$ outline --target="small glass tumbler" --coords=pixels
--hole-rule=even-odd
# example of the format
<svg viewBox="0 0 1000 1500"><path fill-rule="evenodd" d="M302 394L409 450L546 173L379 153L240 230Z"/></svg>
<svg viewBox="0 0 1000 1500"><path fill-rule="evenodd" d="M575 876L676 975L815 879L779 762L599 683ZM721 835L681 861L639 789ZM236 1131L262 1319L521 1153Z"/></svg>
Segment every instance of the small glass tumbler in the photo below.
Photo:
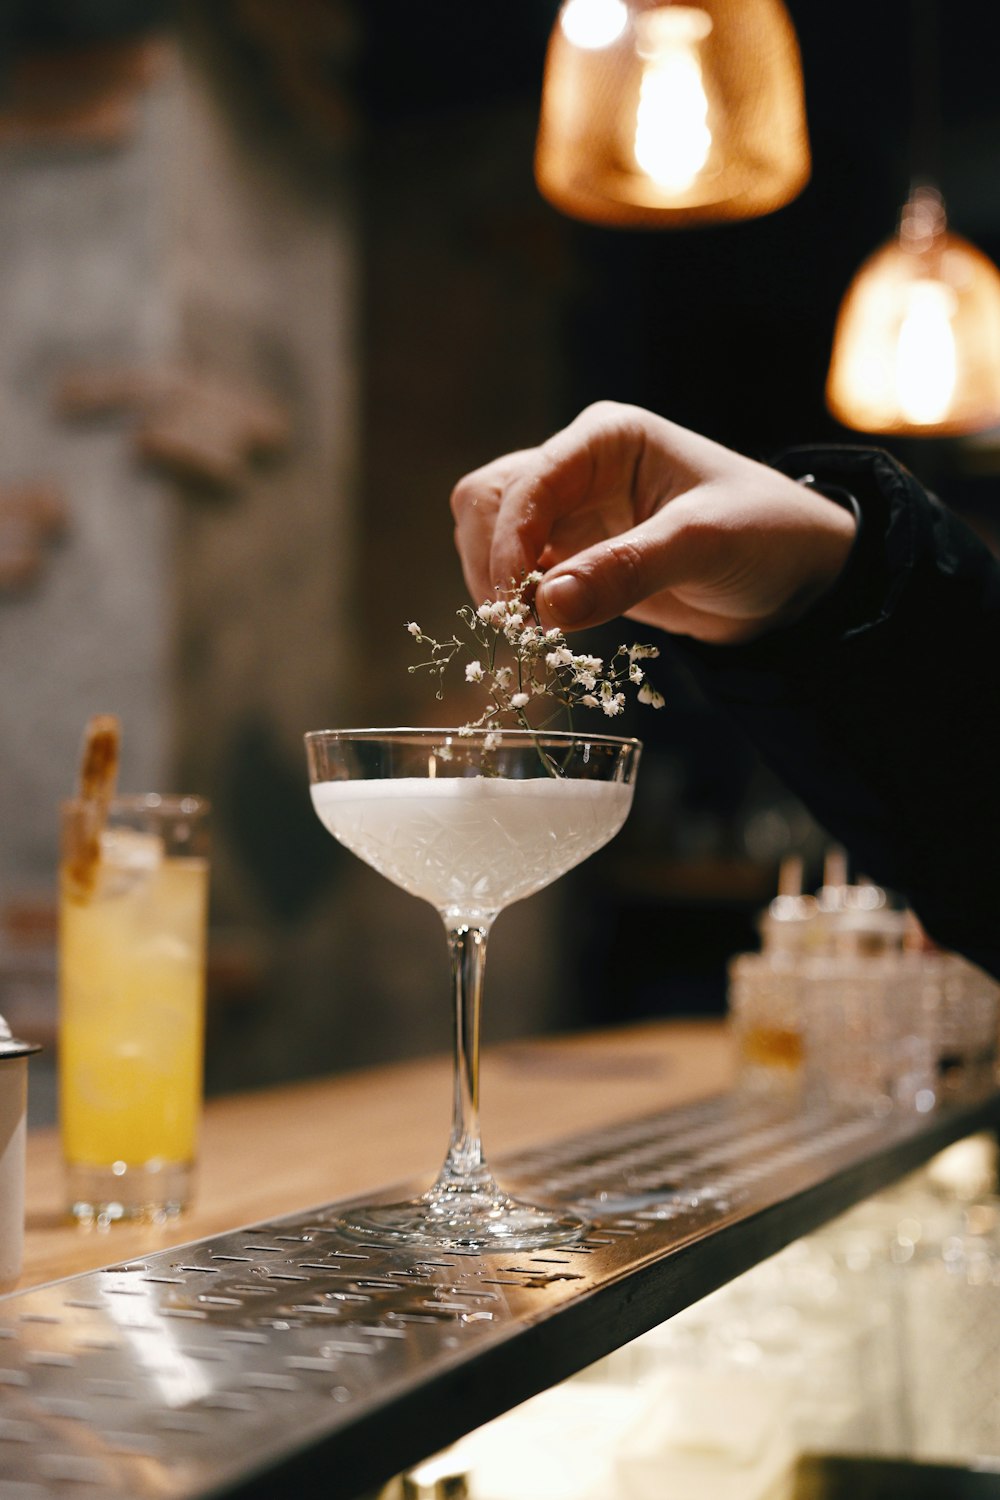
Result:
<svg viewBox="0 0 1000 1500"><path fill-rule="evenodd" d="M180 1212L191 1200L203 1088L204 999L208 886L207 803L198 797L150 794L113 799L102 823L94 804L76 800L63 804L60 885L58 1064L60 1124L70 1212L75 1218L106 1223L120 1218L161 1220Z"/></svg>
<svg viewBox="0 0 1000 1500"><path fill-rule="evenodd" d="M874 958L840 954L811 958L804 966L803 1006L806 1085L811 1100L878 1114L897 1108L926 1113L938 1103L931 1016L928 1012L920 962L915 955L886 954Z"/></svg>
<svg viewBox="0 0 1000 1500"><path fill-rule="evenodd" d="M783 952L739 953L728 964L728 1014L736 1047L738 1088L749 1094L788 1098L797 1095L802 1085L804 1051L801 1008L802 972L800 957Z"/></svg>
<svg viewBox="0 0 1000 1500"><path fill-rule="evenodd" d="M942 1098L955 1099L973 1096L994 1086L997 1066L998 1032L1000 1025L1000 988L994 979L960 955L944 952L919 955L925 978L935 1050L939 1091Z"/></svg>

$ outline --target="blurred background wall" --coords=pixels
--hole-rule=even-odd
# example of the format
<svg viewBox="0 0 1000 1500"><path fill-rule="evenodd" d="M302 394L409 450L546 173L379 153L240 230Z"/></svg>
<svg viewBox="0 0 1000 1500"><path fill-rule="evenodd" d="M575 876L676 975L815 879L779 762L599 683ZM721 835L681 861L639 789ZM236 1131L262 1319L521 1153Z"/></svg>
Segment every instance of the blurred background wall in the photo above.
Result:
<svg viewBox="0 0 1000 1500"><path fill-rule="evenodd" d="M813 181L787 209L744 224L664 233L599 229L566 220L539 198L531 173L544 52L556 5L534 0L403 6L391 0L230 0L172 5L144 0L9 0L0 18L0 329L0 911L0 1006L22 1031L51 1036L56 802L72 789L81 730L92 711L117 711L124 722L123 786L193 789L213 800L215 838L208 1082L218 1090L446 1047L445 962L437 918L338 850L312 817L300 741L308 727L465 718L460 698L445 707L412 675L407 618L442 636L465 592L452 548L447 496L458 475L504 451L536 442L600 396L639 402L761 458L792 442L866 440L837 426L822 404L836 306L861 260L892 233L910 170L909 4L789 5L802 50L813 157ZM754 943L754 914L772 893L781 855L797 849L817 879L826 839L666 658L658 677L669 707L626 724L648 741L636 816L611 850L499 922L492 952L486 1038L655 1014L720 1012L726 954ZM944 182L954 225L996 260L1000 254L1000 108L980 6L961 0L939 16ZM888 445L993 539L1000 436Z"/></svg>

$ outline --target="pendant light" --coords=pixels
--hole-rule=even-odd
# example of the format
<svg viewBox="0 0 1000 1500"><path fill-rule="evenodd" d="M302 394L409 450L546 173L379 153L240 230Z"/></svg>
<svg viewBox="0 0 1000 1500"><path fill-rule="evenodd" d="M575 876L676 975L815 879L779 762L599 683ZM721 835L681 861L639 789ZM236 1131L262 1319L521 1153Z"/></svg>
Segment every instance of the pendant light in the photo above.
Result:
<svg viewBox="0 0 1000 1500"><path fill-rule="evenodd" d="M948 230L943 200L935 188L917 186L903 209L898 235L865 261L848 289L838 316L826 394L829 410L846 426L866 432L915 436L954 435L973 432L1000 423L1000 274L990 260L968 241Z"/></svg>
<svg viewBox="0 0 1000 1500"><path fill-rule="evenodd" d="M911 157L917 180L902 211L896 236L865 261L850 284L838 314L826 390L827 406L845 426L866 432L910 436L947 436L975 432L1000 422L1000 272L979 249L949 229L944 201L937 187L940 131L937 61L939 51L934 0L913 0L911 41L913 112Z"/></svg>
<svg viewBox="0 0 1000 1500"><path fill-rule="evenodd" d="M642 0L565 0L558 14L548 49L535 160L536 181L543 196L566 214L597 224L651 227L752 218L779 208L799 193L809 178L810 162L798 46L793 27L780 0L700 0L695 4Z"/></svg>

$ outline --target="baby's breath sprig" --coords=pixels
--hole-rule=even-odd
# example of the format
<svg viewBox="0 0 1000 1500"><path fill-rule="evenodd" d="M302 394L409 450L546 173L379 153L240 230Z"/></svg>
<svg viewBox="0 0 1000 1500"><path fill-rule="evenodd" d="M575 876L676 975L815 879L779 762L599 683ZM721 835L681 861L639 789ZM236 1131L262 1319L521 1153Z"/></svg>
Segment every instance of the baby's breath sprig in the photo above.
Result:
<svg viewBox="0 0 1000 1500"><path fill-rule="evenodd" d="M534 590L542 575L533 571L521 582L475 608L463 606L456 612L468 641L457 635L440 642L425 634L414 620L405 627L418 643L429 648L428 658L409 667L410 672L427 671L438 677L437 698L442 698L444 672L464 649L478 651L463 668L466 683L483 685L488 697L480 716L462 727L460 734L470 735L479 728L496 733L512 719L524 729L537 730L549 727L564 712L567 726L572 728L572 713L576 707L599 709L610 719L624 712L627 686L636 687L639 702L661 709L665 699L648 681L640 662L658 657L659 649L650 645L620 645L609 660L571 650L562 631L542 626L534 604ZM526 710L538 698L554 705L552 713L540 723L531 723Z"/></svg>

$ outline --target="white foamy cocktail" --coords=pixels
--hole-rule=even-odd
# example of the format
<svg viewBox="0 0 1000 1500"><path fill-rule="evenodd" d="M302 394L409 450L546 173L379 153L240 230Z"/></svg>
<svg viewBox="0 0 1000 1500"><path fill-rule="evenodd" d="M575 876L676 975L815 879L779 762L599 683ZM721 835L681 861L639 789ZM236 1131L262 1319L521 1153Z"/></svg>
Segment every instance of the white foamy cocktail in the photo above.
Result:
<svg viewBox="0 0 1000 1500"><path fill-rule="evenodd" d="M493 776L327 781L311 786L313 803L320 820L339 841L390 880L441 910L469 915L499 910L536 892L604 846L623 826L631 805L633 789L630 783L564 779L552 776L518 779Z"/></svg>
<svg viewBox="0 0 1000 1500"><path fill-rule="evenodd" d="M454 1018L454 1084L452 1130L445 1162L433 1186L414 1199L349 1207L338 1223L351 1238L464 1253L536 1249L579 1239L586 1227L581 1217L563 1205L541 1206L511 1197L494 1181L483 1154L478 1119L480 1006L488 935L497 914L512 903L537 892L605 845L621 828L629 812L641 747L638 741L609 736L510 730L501 732L417 729L316 731L306 735L312 799L318 817L334 837L389 880L434 906L443 919L450 956Z"/></svg>

